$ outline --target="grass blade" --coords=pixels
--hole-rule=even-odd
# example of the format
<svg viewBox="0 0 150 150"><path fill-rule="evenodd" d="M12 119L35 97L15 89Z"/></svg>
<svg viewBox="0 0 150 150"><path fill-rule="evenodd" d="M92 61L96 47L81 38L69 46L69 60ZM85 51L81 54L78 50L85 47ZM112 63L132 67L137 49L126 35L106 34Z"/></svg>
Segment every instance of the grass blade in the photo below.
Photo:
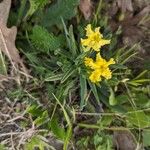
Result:
<svg viewBox="0 0 150 150"><path fill-rule="evenodd" d="M87 83L85 78L81 75L80 76L80 97L81 99L80 103L80 107L82 110L85 104L85 100L87 95Z"/></svg>

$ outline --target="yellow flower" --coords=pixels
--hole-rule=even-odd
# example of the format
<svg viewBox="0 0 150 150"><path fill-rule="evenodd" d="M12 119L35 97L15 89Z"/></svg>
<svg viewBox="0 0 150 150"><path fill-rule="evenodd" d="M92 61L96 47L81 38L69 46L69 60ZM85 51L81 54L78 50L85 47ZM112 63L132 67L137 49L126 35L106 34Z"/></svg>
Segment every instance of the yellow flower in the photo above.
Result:
<svg viewBox="0 0 150 150"><path fill-rule="evenodd" d="M87 25L86 29L86 33L87 39L81 39L81 44L86 47L86 48L91 49L91 48L96 51L99 51L101 47L105 45L110 43L110 40L107 40L103 39L103 35L101 34L99 30L100 30L100 27L95 28L94 32L91 28L91 24L90 24L88 25Z"/></svg>
<svg viewBox="0 0 150 150"><path fill-rule="evenodd" d="M108 61L107 61L100 56L100 54L97 54L96 57L96 61L92 61L94 60L91 58L86 57L84 61L85 65L90 68L92 69L92 71L89 77L89 78L91 81L91 82L95 83L101 81L101 77L103 77L107 79L110 79L112 77L112 73L110 69L109 70L109 65L114 64L115 64L115 62L113 58L112 58Z"/></svg>

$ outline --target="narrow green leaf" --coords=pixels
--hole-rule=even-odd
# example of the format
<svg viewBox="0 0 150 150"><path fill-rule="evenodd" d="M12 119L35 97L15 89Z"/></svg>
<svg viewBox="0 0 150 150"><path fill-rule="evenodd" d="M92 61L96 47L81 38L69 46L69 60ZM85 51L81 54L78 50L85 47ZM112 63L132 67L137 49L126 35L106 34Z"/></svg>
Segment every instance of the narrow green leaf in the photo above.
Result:
<svg viewBox="0 0 150 150"><path fill-rule="evenodd" d="M65 72L61 80L61 83L63 83L74 73L75 73L76 70L71 66L69 70L68 68L68 71Z"/></svg>
<svg viewBox="0 0 150 150"><path fill-rule="evenodd" d="M48 119L48 112L46 111L44 111L41 116L38 116L34 121L35 125L39 126L38 127L44 124L44 122L45 124Z"/></svg>
<svg viewBox="0 0 150 150"><path fill-rule="evenodd" d="M69 33L67 29L66 25L62 17L61 18L61 19L65 33L66 40L68 45L69 49L71 49L71 42L69 38Z"/></svg>
<svg viewBox="0 0 150 150"><path fill-rule="evenodd" d="M85 78L81 75L80 76L80 97L81 99L80 103L80 107L82 110L85 104L85 100L87 95L87 83Z"/></svg>
<svg viewBox="0 0 150 150"><path fill-rule="evenodd" d="M59 126L59 123L57 118L55 117L57 116L53 117L53 119L51 121L51 129L55 136L63 141L65 140L66 134L64 129Z"/></svg>
<svg viewBox="0 0 150 150"><path fill-rule="evenodd" d="M67 149L69 142L70 139L72 134L72 126L71 121L64 107L56 97L53 93L53 95L54 97L62 109L66 120L68 125L68 126L67 132L64 144L63 150L67 150Z"/></svg>
<svg viewBox="0 0 150 150"><path fill-rule="evenodd" d="M100 101L97 91L95 84L92 84L89 80L88 82L89 84L92 92L93 92L94 95L96 100L97 100L97 103L100 104Z"/></svg>
<svg viewBox="0 0 150 150"><path fill-rule="evenodd" d="M137 44L134 45L129 49L125 51L125 48L124 50L122 49L124 51L120 52L123 54L119 56L121 57L120 58L122 61L125 60L125 59L132 54L134 54L134 51L137 46ZM129 54L130 54L130 55L129 55Z"/></svg>
<svg viewBox="0 0 150 150"><path fill-rule="evenodd" d="M125 59L121 62L121 64L125 64L127 61L139 53L136 52L130 55Z"/></svg>
<svg viewBox="0 0 150 150"><path fill-rule="evenodd" d="M117 104L117 101L115 97L114 91L113 91L111 87L110 90L109 103L112 107L113 106Z"/></svg>
<svg viewBox="0 0 150 150"><path fill-rule="evenodd" d="M45 81L57 81L62 79L63 75L64 74L55 74L57 75L53 75L45 79Z"/></svg>
<svg viewBox="0 0 150 150"><path fill-rule="evenodd" d="M26 7L25 8L27 1L28 0L22 0L21 3L21 5L19 9L17 21L17 27L19 25L22 20L23 14Z"/></svg>
<svg viewBox="0 0 150 150"><path fill-rule="evenodd" d="M74 36L73 30L73 26L71 25L69 29L69 33L70 43L71 48L70 46L70 51L71 51L73 56L76 56L77 54L77 49L76 42Z"/></svg>
<svg viewBox="0 0 150 150"><path fill-rule="evenodd" d="M110 67L112 68L117 69L127 69L127 67L121 64L114 64Z"/></svg>
<svg viewBox="0 0 150 150"><path fill-rule="evenodd" d="M148 71L149 70L145 70L141 72L138 76L133 79L136 80L140 78L145 75Z"/></svg>
<svg viewBox="0 0 150 150"><path fill-rule="evenodd" d="M138 80L132 80L132 82L141 83L146 82L150 82L150 79L140 79Z"/></svg>
<svg viewBox="0 0 150 150"><path fill-rule="evenodd" d="M140 80L135 80L127 81L127 83L132 85L137 86L141 85L146 82L150 82L150 79L138 79Z"/></svg>

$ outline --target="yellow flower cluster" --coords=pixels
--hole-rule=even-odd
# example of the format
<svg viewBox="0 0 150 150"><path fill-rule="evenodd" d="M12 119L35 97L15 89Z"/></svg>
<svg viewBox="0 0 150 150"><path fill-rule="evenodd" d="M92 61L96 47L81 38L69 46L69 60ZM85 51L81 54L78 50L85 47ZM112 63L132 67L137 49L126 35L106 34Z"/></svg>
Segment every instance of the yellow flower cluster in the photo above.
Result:
<svg viewBox="0 0 150 150"><path fill-rule="evenodd" d="M110 69L109 70L109 65L114 64L116 63L112 57L109 61L107 61L101 57L100 53L97 53L96 55L96 59L95 62L92 58L86 57L85 58L84 62L86 67L88 67L92 70L90 75L89 78L93 83L99 82L102 80L102 76L103 77L107 79L110 79L112 77L112 73ZM110 43L110 40L107 40L103 39L103 35L100 33L99 29L100 29L99 27L94 30L94 32L91 28L91 26L89 23L86 28L86 33L87 39L81 39L81 44L86 47L87 51L88 50L92 49L97 52L100 51L100 48L105 45Z"/></svg>
<svg viewBox="0 0 150 150"><path fill-rule="evenodd" d="M99 52L96 56L96 61L92 61L94 60L91 58L86 57L85 60L85 64L86 66L91 68L92 70L92 72L90 76L89 77L90 80L94 83L101 81L101 77L103 77L107 79L110 79L112 75L112 73L110 69L109 70L109 65L114 64L115 64L115 62L113 58L111 58L108 62L100 56Z"/></svg>
<svg viewBox="0 0 150 150"><path fill-rule="evenodd" d="M94 30L94 32L91 28L91 25L89 25L91 24L87 25L86 29L86 33L87 39L81 39L81 44L86 47L86 48L91 49L91 48L96 51L99 51L101 47L107 44L110 44L110 40L107 40L103 39L103 35L99 32L100 28L99 27Z"/></svg>

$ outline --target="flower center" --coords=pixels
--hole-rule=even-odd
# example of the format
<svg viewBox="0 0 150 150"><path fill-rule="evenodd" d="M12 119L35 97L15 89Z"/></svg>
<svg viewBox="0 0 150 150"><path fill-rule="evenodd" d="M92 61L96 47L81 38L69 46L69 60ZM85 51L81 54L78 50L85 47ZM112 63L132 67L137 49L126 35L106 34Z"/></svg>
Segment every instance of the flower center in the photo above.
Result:
<svg viewBox="0 0 150 150"><path fill-rule="evenodd" d="M98 42L99 42L99 37L96 33L93 37L93 41Z"/></svg>
<svg viewBox="0 0 150 150"><path fill-rule="evenodd" d="M98 68L103 72L104 70L105 72L106 67L102 65Z"/></svg>

